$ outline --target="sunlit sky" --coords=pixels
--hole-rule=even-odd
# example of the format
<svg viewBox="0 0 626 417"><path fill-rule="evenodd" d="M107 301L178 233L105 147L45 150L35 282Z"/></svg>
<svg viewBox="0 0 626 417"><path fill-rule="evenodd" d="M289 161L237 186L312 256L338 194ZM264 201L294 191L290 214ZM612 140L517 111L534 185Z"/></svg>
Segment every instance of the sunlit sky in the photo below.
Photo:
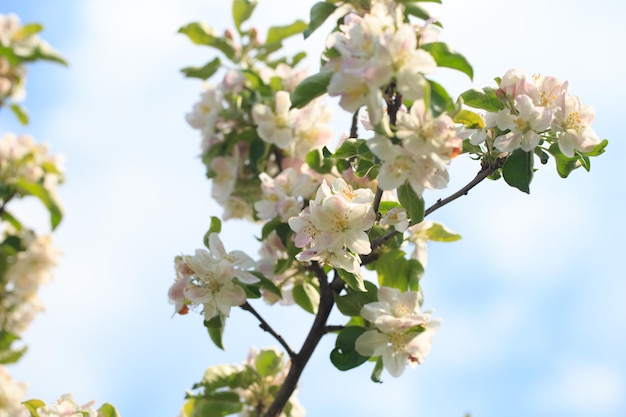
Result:
<svg viewBox="0 0 626 417"><path fill-rule="evenodd" d="M335 371L328 359L334 337L323 339L300 383L299 397L310 416L460 416L469 411L474 416L618 417L626 415L626 283L622 265L626 227L623 215L626 175L621 171L626 151L622 136L625 61L621 45L626 36L626 3L620 1L530 0L523 2L449 0L430 7L445 25L440 39L464 54L474 66L475 80L443 69L437 76L453 94L486 85L512 67L569 80L571 92L596 109L595 131L610 142L606 154L592 161L592 172L576 171L565 181L558 177L552 161L537 172L529 196L510 188L503 181L483 183L466 197L436 212L432 217L464 236L460 242L430 245L428 267L423 283L427 307L444 320L426 363L396 379L384 374L384 384L371 383L369 364L348 372ZM66 154L67 180L59 192L67 213L53 240L64 254L52 282L40 291L46 308L23 337L30 350L18 365L8 368L14 378L30 383L28 397L52 401L70 391L79 402L114 403L123 416L175 417L188 388L200 379L207 365L242 362L250 346L276 345L246 312L234 309L226 329L224 353L211 344L198 314L174 317L165 293L174 278L173 257L200 247L211 216L222 212L210 199L210 186L198 157L200 137L183 119L201 92L201 82L181 77L180 67L207 63L213 56L209 49L191 45L176 29L191 21L204 20L220 32L230 24L230 1L209 0L0 0L0 13L16 12L24 22L42 22L47 27L42 35L68 59L70 67L39 63L30 69L25 103L33 123L19 127L7 111L0 112L0 132L31 133L37 141L49 143L53 152ZM307 18L312 1L261 0L252 22L263 34L268 26ZM262 301L253 302L294 347L299 345L313 317L293 307L264 308ZM228 250L241 249L256 257L255 226L233 220L225 225L222 238ZM466 184L479 168L473 161L453 160L449 190L425 195L431 203ZM45 212L35 204L24 204L22 216L45 231ZM313 66L325 38L321 32L308 41L289 45L310 51ZM333 122L336 138L350 127L340 115ZM342 317L332 316L333 324L341 324Z"/></svg>

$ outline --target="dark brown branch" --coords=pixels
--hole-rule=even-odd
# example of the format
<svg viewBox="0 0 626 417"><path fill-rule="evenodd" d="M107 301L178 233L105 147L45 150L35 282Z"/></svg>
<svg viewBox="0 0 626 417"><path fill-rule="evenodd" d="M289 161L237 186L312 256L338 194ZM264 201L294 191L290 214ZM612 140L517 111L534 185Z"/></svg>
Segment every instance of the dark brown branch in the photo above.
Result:
<svg viewBox="0 0 626 417"><path fill-rule="evenodd" d="M378 216L378 212L382 196L383 192L383 190L379 187L377 187L376 193L373 202L373 207L374 211Z"/></svg>
<svg viewBox="0 0 626 417"><path fill-rule="evenodd" d="M283 337L276 332L263 318L248 302L246 302L240 306L243 310L248 311L256 317L260 321L259 327L265 331L271 334L286 351L290 358L294 358L296 354L295 353L283 338Z"/></svg>
<svg viewBox="0 0 626 417"><path fill-rule="evenodd" d="M357 109L353 114L349 138L358 138L358 119L359 109Z"/></svg>
<svg viewBox="0 0 626 417"><path fill-rule="evenodd" d="M290 369L284 381L273 402L265 413L265 417L278 417L289 400L295 389L299 379L314 350L317 346L322 337L326 334L326 323L334 304L333 292L338 291L343 287L343 283L336 273L333 283L328 283L328 278L325 272L317 262L313 262L311 268L320 282L320 303L313 323L299 353L292 357Z"/></svg>
<svg viewBox="0 0 626 417"><path fill-rule="evenodd" d="M342 325L327 325L325 328L326 333L331 333L338 332L344 329L345 329L346 326Z"/></svg>

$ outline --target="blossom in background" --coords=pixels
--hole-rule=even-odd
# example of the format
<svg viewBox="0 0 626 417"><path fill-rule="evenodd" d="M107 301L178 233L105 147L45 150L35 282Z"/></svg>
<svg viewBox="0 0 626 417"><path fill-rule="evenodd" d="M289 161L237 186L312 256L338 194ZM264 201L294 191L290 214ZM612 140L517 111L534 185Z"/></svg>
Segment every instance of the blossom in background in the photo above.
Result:
<svg viewBox="0 0 626 417"><path fill-rule="evenodd" d="M590 106L581 104L579 97L562 95L557 99L558 106L555 112L552 127L558 134L558 142L559 148L563 154L569 157L573 157L575 150L583 152L590 152L600 141L596 133L590 126L595 116L595 110Z"/></svg>
<svg viewBox="0 0 626 417"><path fill-rule="evenodd" d="M205 320L209 320L219 314L225 317L229 316L231 307L245 303L246 297L244 289L233 281L236 277L241 283L248 284L256 283L260 280L245 269L254 266L254 261L244 253L240 251L226 252L218 235L212 232L209 236L210 252L203 249L196 250L195 255L180 256L175 259L176 280L169 290L168 295L170 302L175 305L175 312L183 314L187 312L188 306L203 305Z"/></svg>
<svg viewBox="0 0 626 417"><path fill-rule="evenodd" d="M286 149L291 144L294 139L294 129L299 109L290 109L291 103L289 92L285 91L280 91L275 93L274 104L273 108L267 105L261 104L255 104L252 110L253 119L257 126L257 132L264 141L275 145L282 149Z"/></svg>
<svg viewBox="0 0 626 417"><path fill-rule="evenodd" d="M352 189L342 178L336 178L333 183L332 188L324 181L317 191L315 200L311 200L308 207L297 216L289 219L289 226L296 232L295 241L297 247L311 246L296 256L301 261L312 260L321 261L355 274L359 272L360 254L367 254L371 252L371 246L366 232L374 225L375 215L372 205L374 196L370 189Z"/></svg>
<svg viewBox="0 0 626 417"><path fill-rule="evenodd" d="M355 343L355 349L361 355L373 357L382 357L383 365L392 376L397 377L401 375L408 364L414 366L421 364L430 351L432 340L432 336L437 330L440 324L440 319L431 319L429 312L419 312L419 293L413 291L401 292L395 288L381 287L378 291L378 301L366 304L361 310L361 316L373 324L375 329L368 330L358 337Z"/></svg>
<svg viewBox="0 0 626 417"><path fill-rule="evenodd" d="M4 366L0 365L0 417L29 417L30 413L28 411L22 404L23 401L26 394L27 386L25 383L14 381L7 372Z"/></svg>
<svg viewBox="0 0 626 417"><path fill-rule="evenodd" d="M98 413L94 407L94 401L81 406L75 402L71 394L63 394L58 401L50 406L44 406L37 409L37 412L40 417L84 417L85 415L89 417L97 417Z"/></svg>

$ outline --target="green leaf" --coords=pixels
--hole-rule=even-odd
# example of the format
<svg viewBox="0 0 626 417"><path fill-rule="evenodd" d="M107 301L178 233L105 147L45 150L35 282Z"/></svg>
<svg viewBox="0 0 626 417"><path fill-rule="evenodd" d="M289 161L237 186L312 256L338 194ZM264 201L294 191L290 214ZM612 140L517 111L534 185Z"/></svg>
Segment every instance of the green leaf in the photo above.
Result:
<svg viewBox="0 0 626 417"><path fill-rule="evenodd" d="M281 355L277 354L274 350L269 349L267 350L263 350L259 353L255 359L255 365L258 372L263 378L268 377L276 375L283 367L283 359Z"/></svg>
<svg viewBox="0 0 626 417"><path fill-rule="evenodd" d="M207 329L210 337L214 344L220 349L224 350L222 339L223 334L225 325L225 318L220 314L216 315L208 321L204 320L204 325Z"/></svg>
<svg viewBox="0 0 626 417"><path fill-rule="evenodd" d="M253 275L260 279L258 284L254 284L281 298L282 298L282 294L280 289L275 285L273 281L269 279L259 272L257 271L248 271Z"/></svg>
<svg viewBox="0 0 626 417"><path fill-rule="evenodd" d="M108 403L104 403L98 410L98 417L120 417L120 415L118 411L117 411L115 407Z"/></svg>
<svg viewBox="0 0 626 417"><path fill-rule="evenodd" d="M337 9L337 5L327 2L318 2L311 7L310 14L310 20L309 24L307 28L304 32L304 38L307 38L326 21L327 18Z"/></svg>
<svg viewBox="0 0 626 417"><path fill-rule="evenodd" d="M10 108L18 120L22 125L27 125L29 122L29 118L28 114L24 108L23 108L19 105L15 103L10 104Z"/></svg>
<svg viewBox="0 0 626 417"><path fill-rule="evenodd" d="M434 42L422 45L422 49L428 51L434 58L438 66L454 69L464 73L469 76L471 81L473 78L473 68L464 56L450 48L448 45L442 42Z"/></svg>
<svg viewBox="0 0 626 417"><path fill-rule="evenodd" d="M302 308L309 313L316 314L318 310L320 299L320 295L318 289L310 283L304 280L303 282L294 286L292 291L295 302Z"/></svg>
<svg viewBox="0 0 626 417"><path fill-rule="evenodd" d="M439 223L433 223L431 227L426 230L426 234L428 239L432 241L445 242L449 242L456 241L461 239L461 235L455 233L449 230Z"/></svg>
<svg viewBox="0 0 626 417"><path fill-rule="evenodd" d="M203 80L207 80L209 78L220 68L221 64L221 60L217 57L205 65L201 67L186 67L180 70L186 77L193 78L198 78Z"/></svg>
<svg viewBox="0 0 626 417"><path fill-rule="evenodd" d="M382 201L379 206L379 211L383 216L390 210L396 208L402 207L402 205L394 201Z"/></svg>
<svg viewBox="0 0 626 417"><path fill-rule="evenodd" d="M356 339L364 333L366 329L362 327L351 326L343 329L337 336L335 347L331 352L330 357L331 361L336 368L342 371L345 371L359 366L368 360L368 357L360 355L355 349L355 345Z"/></svg>
<svg viewBox="0 0 626 417"><path fill-rule="evenodd" d="M523 192L528 193L530 192L529 188L533 175L533 163L534 157L532 152L527 152L521 149L517 149L507 157L507 158L502 169L504 179L509 185L518 189Z"/></svg>
<svg viewBox="0 0 626 417"><path fill-rule="evenodd" d="M203 396L202 398L198 398L194 403L194 409L191 417L222 417L237 413L242 409L243 405L240 401L239 395L234 392L227 391L225 392L217 392Z"/></svg>
<svg viewBox="0 0 626 417"><path fill-rule="evenodd" d="M266 39L266 44L280 43L283 40L291 36L304 32L308 28L308 24L301 20L298 20L293 23L288 25L282 26L278 26L270 27Z"/></svg>
<svg viewBox="0 0 626 417"><path fill-rule="evenodd" d="M321 72L308 77L301 82L291 94L291 102L293 108L301 108L303 107L316 98L321 96L326 93L331 78L334 73L327 71Z"/></svg>
<svg viewBox="0 0 626 417"><path fill-rule="evenodd" d="M178 32L186 35L194 44L212 47L222 52L227 57L232 60L235 58L235 50L229 41L222 37L217 37L211 27L201 22L193 22L181 27Z"/></svg>
<svg viewBox="0 0 626 417"><path fill-rule="evenodd" d="M482 90L473 89L468 90L461 94L464 104L470 107L481 109L491 112L496 112L504 108L504 106L497 97L493 88L487 87Z"/></svg>
<svg viewBox="0 0 626 417"><path fill-rule="evenodd" d="M382 383L381 377L384 367L382 359L382 357L379 357L376 361L376 362L375 366L371 375L371 380L374 382L378 383Z"/></svg>
<svg viewBox="0 0 626 417"><path fill-rule="evenodd" d="M21 403L27 408L31 415L31 417L40 417L37 411L38 408L46 406L45 402L42 401L37 399L32 399Z"/></svg>
<svg viewBox="0 0 626 417"><path fill-rule="evenodd" d="M21 357L26 353L28 347L24 347L16 350L0 350L0 364L4 365L18 362Z"/></svg>
<svg viewBox="0 0 626 417"><path fill-rule="evenodd" d="M431 16L430 15L427 10L415 4L411 3L406 3L405 6L405 14L409 16L414 16L420 19L425 20L429 20Z"/></svg>
<svg viewBox="0 0 626 417"><path fill-rule="evenodd" d="M210 248L209 241L209 236L213 233L220 233L221 231L221 221L218 217L214 216L211 216L211 220L209 229L208 229L203 238L203 242L205 246L205 247Z"/></svg>
<svg viewBox="0 0 626 417"><path fill-rule="evenodd" d="M574 158L570 158L564 155L560 150L557 143L553 143L549 148L548 151L554 158L556 163L557 171L560 177L564 178L568 177L570 173L581 166L579 158L575 157Z"/></svg>
<svg viewBox="0 0 626 417"><path fill-rule="evenodd" d="M33 182L29 182L21 178L16 182L18 193L25 195L31 195L39 199L49 211L50 215L51 227L53 231L57 227L61 220L63 215L60 205L54 196L41 184Z"/></svg>
<svg viewBox="0 0 626 417"><path fill-rule="evenodd" d="M314 149L306 154L305 160L307 164L312 169L318 173L323 174L327 174L331 172L334 166L333 161L330 159L323 156L321 149Z"/></svg>
<svg viewBox="0 0 626 417"><path fill-rule="evenodd" d="M376 285L368 281L363 282L367 292L353 291L341 296L335 294L334 296L337 307L341 313L349 317L360 316L360 312L363 306L366 304L377 301L377 289Z"/></svg>
<svg viewBox="0 0 626 417"><path fill-rule="evenodd" d="M4 211L0 212L0 219L1 219L9 223L15 230L19 231L23 230L23 226L22 226L21 222L5 209Z"/></svg>
<svg viewBox="0 0 626 417"><path fill-rule="evenodd" d="M358 156L359 152L358 151L361 145L366 144L366 139L360 139L348 138L341 144L331 156L332 158L341 159L349 159Z"/></svg>
<svg viewBox="0 0 626 417"><path fill-rule="evenodd" d="M348 286L350 288L356 291L365 292L367 291L365 285L363 279L360 274L353 274L338 267L336 270L339 276Z"/></svg>
<svg viewBox="0 0 626 417"><path fill-rule="evenodd" d="M378 279L379 285L398 289L401 291L414 290L419 283L419 279L424 269L414 263L419 261L411 262L405 258L405 252L399 249L395 249L388 252L379 257L375 264L375 267L378 274Z"/></svg>
<svg viewBox="0 0 626 417"><path fill-rule="evenodd" d="M469 110L463 109L457 114L453 118L454 122L463 124L470 129L480 129L484 128L484 119L478 114Z"/></svg>
<svg viewBox="0 0 626 417"><path fill-rule="evenodd" d="M241 25L250 18L257 4L257 0L233 0L232 11L233 20L235 24L235 26L239 33L241 33Z"/></svg>
<svg viewBox="0 0 626 417"><path fill-rule="evenodd" d="M410 185L405 183L397 189L398 199L407 212L407 215L412 224L418 224L423 220L425 208L423 198L417 195L416 193Z"/></svg>
<svg viewBox="0 0 626 417"><path fill-rule="evenodd" d="M21 41L31 36L41 32L44 28L43 24L35 23L30 23L22 26L13 34L12 38L16 41Z"/></svg>
<svg viewBox="0 0 626 417"><path fill-rule="evenodd" d="M429 106L436 115L441 114L445 112L451 112L455 109L454 102L443 86L432 80L428 80L428 84L430 88L430 102Z"/></svg>
<svg viewBox="0 0 626 417"><path fill-rule="evenodd" d="M240 366L232 365L217 365L207 368L201 382L198 386L202 386L207 394L209 393L225 387L234 388L239 387L239 377L241 370Z"/></svg>

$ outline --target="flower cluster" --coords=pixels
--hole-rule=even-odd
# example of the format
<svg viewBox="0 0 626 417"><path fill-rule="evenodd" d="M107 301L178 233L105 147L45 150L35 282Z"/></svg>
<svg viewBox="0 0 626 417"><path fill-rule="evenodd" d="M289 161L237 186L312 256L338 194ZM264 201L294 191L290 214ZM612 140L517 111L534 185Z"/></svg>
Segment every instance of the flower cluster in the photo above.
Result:
<svg viewBox="0 0 626 417"><path fill-rule="evenodd" d="M254 203L254 207L258 218L262 220L270 220L278 216L283 221L287 221L292 217L298 215L303 208L304 204L304 199L308 199L315 190L315 185L311 176L301 173L297 173L294 168L289 167L274 178L265 173L260 173L261 187L264 198Z"/></svg>
<svg viewBox="0 0 626 417"><path fill-rule="evenodd" d="M28 182L41 184L50 194L56 194L56 187L64 180L63 156L50 154L46 145L35 143L30 135L18 135L8 132L0 140L0 182L8 186L15 185L20 180Z"/></svg>
<svg viewBox="0 0 626 417"><path fill-rule="evenodd" d="M254 218L253 206L261 197L258 189L247 186L262 173L273 177L288 167L288 159L294 156L301 156L314 149L320 149L332 140L332 132L328 124L330 112L319 99L300 109L291 109L290 93L306 74L301 70L297 70L282 62L275 67L248 68L246 77L241 70L228 70L220 83L216 85L207 85L200 101L194 104L191 112L187 114L187 121L194 128L200 130L202 137L201 151L207 168L207 175L213 179L212 195L225 209L224 218L245 218L250 219ZM258 167L259 152L275 156ZM256 70L256 78L250 79L250 73ZM301 161L293 161L292 166L301 165Z"/></svg>
<svg viewBox="0 0 626 417"><path fill-rule="evenodd" d="M450 116L444 113L434 118L423 100L415 100L409 112L399 111L397 115L397 126L396 137L401 140L396 145L387 137L378 135L368 143L369 149L383 161L378 178L378 186L385 190L393 190L407 182L420 197L426 189L439 189L447 187L449 176L446 168L449 161L460 153L462 146L462 139L459 135L459 129Z"/></svg>
<svg viewBox="0 0 626 417"><path fill-rule="evenodd" d="M317 191L315 199L310 201L308 206L296 217L289 218L289 225L295 233L295 243L298 248L307 248L297 255L296 259L303 261L316 260L345 270L354 274L358 274L360 270L360 254L367 254L371 252L370 242L366 232L374 225L375 215L372 204L374 199L374 194L370 189L362 188L355 190L342 179L337 177L330 188L325 180Z"/></svg>
<svg viewBox="0 0 626 417"><path fill-rule="evenodd" d="M535 149L543 139L556 142L562 154L570 158L574 157L576 152L588 153L592 151L600 141L594 130L590 127L595 115L593 108L582 104L578 96L574 96L569 93L567 82L562 82L555 77L536 75L529 78L520 69L510 69L499 82L499 88L496 92L497 97L505 104L505 108L496 112L487 113L485 117L485 127L472 135L470 143L477 145L494 136L493 146L503 152L511 152L520 148L527 152ZM493 129L497 127L498 133L494 134Z"/></svg>
<svg viewBox="0 0 626 417"><path fill-rule="evenodd" d="M79 417L77 416L86 417L98 417L99 413L94 407L95 400L83 405L80 405L74 401L72 394L63 394L56 403L54 403L49 406L45 405L37 408L37 414L41 417Z"/></svg>
<svg viewBox="0 0 626 417"><path fill-rule="evenodd" d="M27 385L25 383L13 381L4 366L0 365L0 417L28 417L29 415L28 410L21 404L26 394Z"/></svg>
<svg viewBox="0 0 626 417"><path fill-rule="evenodd" d="M340 96L340 106L346 110L353 112L366 105L373 123L379 123L383 113L383 99L382 90L394 80L397 91L408 99L414 100L425 97L425 81L423 74L433 73L436 68L436 62L428 52L419 48L424 26L414 26L404 21L401 5L394 6L396 12L392 14L388 5L382 2L374 3L366 13L360 14L356 11L344 17L344 23L339 27L339 31L331 34L327 40L328 50L326 54L328 61L322 70L334 72L327 90L330 96Z"/></svg>
<svg viewBox="0 0 626 417"><path fill-rule="evenodd" d="M216 316L229 317L231 306L237 306L246 302L245 290L235 281L235 277L240 283L247 284L257 283L259 279L246 270L255 265L254 261L242 251L227 252L217 233L210 233L209 238L209 251L202 249L197 249L195 255L180 256L175 258L176 281L170 288L168 294L170 301L175 305L175 313L185 314L188 310L188 305L195 306L202 304L206 321Z"/></svg>
<svg viewBox="0 0 626 417"><path fill-rule="evenodd" d="M7 230L2 238L1 250L5 254L12 253L8 258L7 266L0 278L0 329L16 335L23 333L29 325L36 313L43 310L43 306L37 295L40 286L50 280L52 267L57 264L59 253L52 245L50 235L36 236L32 231L24 230L20 232Z"/></svg>
<svg viewBox="0 0 626 417"><path fill-rule="evenodd" d="M382 286L378 290L378 301L366 304L361 310L361 316L374 325L375 329L367 330L356 340L355 347L358 353L365 356L382 357L383 365L392 376L397 377L403 373L407 363L413 366L421 364L430 351L432 335L438 330L441 319L431 319L430 312L420 312L419 292L413 291L401 292L396 289Z"/></svg>

